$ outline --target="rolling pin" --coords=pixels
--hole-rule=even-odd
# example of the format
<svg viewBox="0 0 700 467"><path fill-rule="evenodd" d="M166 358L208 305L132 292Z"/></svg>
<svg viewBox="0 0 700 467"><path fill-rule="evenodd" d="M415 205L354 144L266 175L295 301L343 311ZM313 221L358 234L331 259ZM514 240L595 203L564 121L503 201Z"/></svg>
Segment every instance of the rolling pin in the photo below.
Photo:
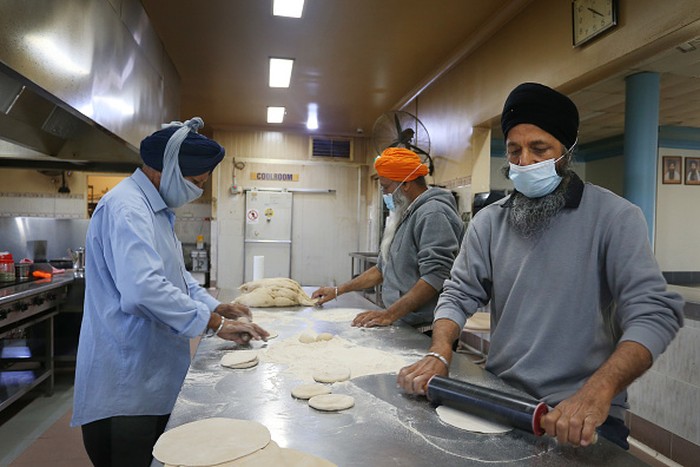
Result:
<svg viewBox="0 0 700 467"><path fill-rule="evenodd" d="M545 403L534 399L514 395L465 382L436 375L428 381L427 397L429 401L436 404L445 405L461 411L471 413L480 417L524 430L539 436L546 433L540 424L541 417L548 413L549 409Z"/></svg>

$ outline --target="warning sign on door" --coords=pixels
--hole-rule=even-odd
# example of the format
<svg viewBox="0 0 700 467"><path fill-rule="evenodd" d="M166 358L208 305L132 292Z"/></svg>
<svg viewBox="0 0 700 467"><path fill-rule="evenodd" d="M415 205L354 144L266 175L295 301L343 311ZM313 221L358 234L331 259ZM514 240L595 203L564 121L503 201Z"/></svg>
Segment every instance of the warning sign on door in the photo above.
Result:
<svg viewBox="0 0 700 467"><path fill-rule="evenodd" d="M260 214L258 210L256 209L249 209L248 211L247 209L246 220L247 224L257 224L259 220Z"/></svg>

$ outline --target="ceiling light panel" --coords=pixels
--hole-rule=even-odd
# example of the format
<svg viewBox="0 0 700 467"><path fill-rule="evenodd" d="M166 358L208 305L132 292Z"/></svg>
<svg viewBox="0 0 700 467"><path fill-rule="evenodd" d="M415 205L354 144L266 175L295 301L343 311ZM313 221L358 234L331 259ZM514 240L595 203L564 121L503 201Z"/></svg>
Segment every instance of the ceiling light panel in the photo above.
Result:
<svg viewBox="0 0 700 467"><path fill-rule="evenodd" d="M269 63L269 86L272 88L289 88L294 61L293 59L275 58L271 56Z"/></svg>
<svg viewBox="0 0 700 467"><path fill-rule="evenodd" d="M285 107L279 107L267 106L267 123L281 123L283 122L286 109Z"/></svg>
<svg viewBox="0 0 700 467"><path fill-rule="evenodd" d="M304 0L273 0L273 16L279 16L295 18L301 18L304 4Z"/></svg>

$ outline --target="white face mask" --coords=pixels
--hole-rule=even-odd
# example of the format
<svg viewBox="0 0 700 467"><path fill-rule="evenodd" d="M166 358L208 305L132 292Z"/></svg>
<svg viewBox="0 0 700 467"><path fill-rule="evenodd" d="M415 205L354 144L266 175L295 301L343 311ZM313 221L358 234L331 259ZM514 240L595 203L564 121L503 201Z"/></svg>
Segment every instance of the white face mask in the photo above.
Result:
<svg viewBox="0 0 700 467"><path fill-rule="evenodd" d="M556 173L556 163L564 157L563 155L557 159L550 159L525 166L510 163L509 177L513 183L516 190L529 198L538 198L549 194L556 189L563 178Z"/></svg>

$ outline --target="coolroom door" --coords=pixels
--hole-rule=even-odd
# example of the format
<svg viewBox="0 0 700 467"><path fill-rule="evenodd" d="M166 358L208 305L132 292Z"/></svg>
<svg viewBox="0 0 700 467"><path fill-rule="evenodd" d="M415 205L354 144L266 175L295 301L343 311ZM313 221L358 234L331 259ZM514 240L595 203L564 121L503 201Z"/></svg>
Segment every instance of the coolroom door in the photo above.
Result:
<svg viewBox="0 0 700 467"><path fill-rule="evenodd" d="M244 250L245 248L244 267L244 282L253 281L253 265L255 256L264 256L264 277L290 277L291 271L292 221L292 192L246 191L246 197Z"/></svg>

